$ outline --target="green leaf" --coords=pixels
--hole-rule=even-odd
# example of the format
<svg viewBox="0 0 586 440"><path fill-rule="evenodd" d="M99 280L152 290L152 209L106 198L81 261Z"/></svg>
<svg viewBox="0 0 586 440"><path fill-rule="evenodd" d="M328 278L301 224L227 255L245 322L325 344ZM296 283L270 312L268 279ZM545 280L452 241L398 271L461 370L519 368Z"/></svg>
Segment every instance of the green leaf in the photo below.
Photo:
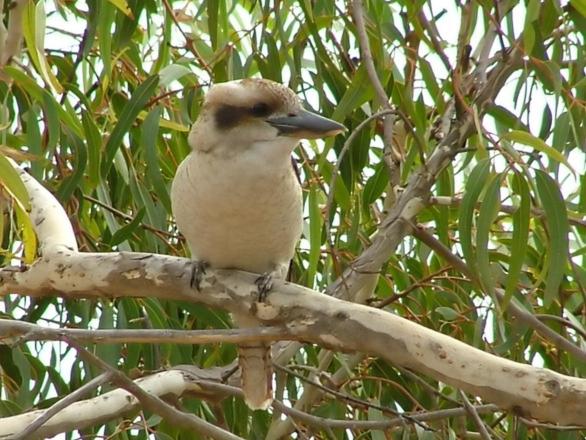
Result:
<svg viewBox="0 0 586 440"><path fill-rule="evenodd" d="M513 130L501 136L503 139L519 143L530 146L547 155L551 159L564 164L574 175L576 174L564 155L554 148L548 145L541 139L534 136L528 132L517 130Z"/></svg>
<svg viewBox="0 0 586 440"><path fill-rule="evenodd" d="M381 195L387 186L389 181L387 168L382 161L377 164L375 170L375 174L369 178L364 187L363 196L363 200L364 208L367 209L369 205L375 202Z"/></svg>
<svg viewBox="0 0 586 440"><path fill-rule="evenodd" d="M56 93L63 93L63 88L53 73L45 55L46 14L44 8L46 2L38 2L28 1L25 10L23 22L23 32L29 55L35 67L47 84L51 86Z"/></svg>
<svg viewBox="0 0 586 440"><path fill-rule="evenodd" d="M95 0L90 3L90 8L93 4L95 11L97 18L98 45L101 55L100 59L104 64L101 79L103 88L108 88L112 72L112 28L116 15L115 7L111 3L98 0Z"/></svg>
<svg viewBox="0 0 586 440"><path fill-rule="evenodd" d="M529 190L529 186L524 177L519 173L515 172L512 179L512 189L519 197L519 204L518 208L513 214L513 229L512 240L510 248L511 255L510 255L508 275L505 290L505 295L502 301L502 310L506 310L513 294L517 288L517 284L525 259L528 247L531 202L531 196Z"/></svg>
<svg viewBox="0 0 586 440"><path fill-rule="evenodd" d="M586 2L583 0L570 0L570 3L574 9L575 8L583 17L586 17Z"/></svg>
<svg viewBox="0 0 586 440"><path fill-rule="evenodd" d="M477 223L476 250L477 266L482 284L488 293L492 295L494 291L494 279L490 265L489 248L490 231L500 209L500 188L503 177L501 173L492 178L486 190L479 212Z"/></svg>
<svg viewBox="0 0 586 440"><path fill-rule="evenodd" d="M118 366L118 361L120 357L120 344L97 344L95 351L95 355L99 357L103 361L114 367ZM98 328L101 329L115 329L114 321L115 323L114 313L115 315L114 304L108 300L101 301L101 310Z"/></svg>
<svg viewBox="0 0 586 440"><path fill-rule="evenodd" d="M122 12L130 18L132 18L132 13L126 1L127 0L107 0L111 3Z"/></svg>
<svg viewBox="0 0 586 440"><path fill-rule="evenodd" d="M466 190L461 204L458 222L460 242L465 259L472 270L475 270L476 264L476 259L472 244L473 231L472 228L477 201L488 179L490 162L487 160L481 160L475 167L470 174L466 186Z"/></svg>
<svg viewBox="0 0 586 440"><path fill-rule="evenodd" d="M183 65L179 64L171 64L161 69L159 72L160 82L159 80L160 85L164 87L168 87L172 82L178 80L184 76L190 74L191 70L187 67Z"/></svg>
<svg viewBox="0 0 586 440"><path fill-rule="evenodd" d="M100 176L100 160L102 141L100 132L89 112L85 111L82 111L81 115L84 134L87 146L88 161L87 166L87 172L88 180L92 188L94 188L98 185Z"/></svg>
<svg viewBox="0 0 586 440"><path fill-rule="evenodd" d="M23 259L26 264L31 264L36 260L37 242L37 238L28 211L25 211L18 202L15 206L16 210L17 222L22 232L20 239L22 241L24 248L24 257Z"/></svg>
<svg viewBox="0 0 586 440"><path fill-rule="evenodd" d="M27 212L31 210L29 195L27 190L19 174L8 159L1 154L0 155L0 184L22 208L23 210Z"/></svg>
<svg viewBox="0 0 586 440"><path fill-rule="evenodd" d="M84 176L87 162L87 148L83 141L79 137L69 130L65 130L65 134L66 144L72 151L73 166L72 167L73 172L64 179L58 191L58 195L60 199L66 201L70 198L74 191L80 187Z"/></svg>
<svg viewBox="0 0 586 440"><path fill-rule="evenodd" d="M342 121L364 103L374 97L374 92L372 87L366 87L365 84L368 84L368 75L364 66L360 66L354 75L351 83L347 88L342 98L338 104L331 118L338 121Z"/></svg>
<svg viewBox="0 0 586 440"><path fill-rule="evenodd" d="M307 281L309 286L313 286L315 282L315 277L317 272L317 268L321 253L321 242L323 219L319 203L319 194L316 185L311 185L308 198L309 218L309 241L310 245L309 264L307 271Z"/></svg>
<svg viewBox="0 0 586 440"><path fill-rule="evenodd" d="M445 106L445 103L440 89L437 83L436 77L433 69L431 65L428 61L423 58L417 60L421 70L422 77L424 81L427 91L431 96L438 109L439 112L442 112Z"/></svg>
<svg viewBox="0 0 586 440"><path fill-rule="evenodd" d="M109 243L112 247L116 246L122 242L128 240L135 231L140 225L145 213L145 209L143 208L138 211L135 217L131 222L117 230L113 235Z"/></svg>
<svg viewBox="0 0 586 440"><path fill-rule="evenodd" d="M549 245L547 251L547 276L545 282L544 306L547 307L558 297L558 290L564 274L568 257L568 241L569 228L567 210L564 202L564 198L556 181L546 173L540 170L536 170L535 178L537 191L545 214L545 221L549 237Z"/></svg>
<svg viewBox="0 0 586 440"><path fill-rule="evenodd" d="M435 311L441 315L445 320L449 321L453 321L459 318L461 314L457 312L457 311L450 307L441 306L435 308Z"/></svg>
<svg viewBox="0 0 586 440"><path fill-rule="evenodd" d="M159 83L159 75L153 75L148 78L136 89L131 98L126 104L123 109L117 123L112 132L105 147L105 156L102 162L102 176L105 177L107 176L113 163L114 158L122 142L124 136L134 122L137 116L145 106L148 100L152 95Z"/></svg>
<svg viewBox="0 0 586 440"><path fill-rule="evenodd" d="M162 113L162 107L156 107L146 117L142 126L142 142L145 154L146 165L146 169L150 182L156 193L169 213L171 210L171 204L169 194L164 180L161 171L159 153L157 146L160 117Z"/></svg>

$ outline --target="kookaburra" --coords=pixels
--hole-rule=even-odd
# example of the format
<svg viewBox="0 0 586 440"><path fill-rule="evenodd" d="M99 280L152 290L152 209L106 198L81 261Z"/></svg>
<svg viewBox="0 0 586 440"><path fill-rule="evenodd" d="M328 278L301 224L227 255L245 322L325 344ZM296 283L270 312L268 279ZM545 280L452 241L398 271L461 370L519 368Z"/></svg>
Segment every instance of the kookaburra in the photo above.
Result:
<svg viewBox="0 0 586 440"><path fill-rule="evenodd" d="M213 268L237 269L281 277L285 277L302 229L302 197L301 188L291 162L291 153L301 138L318 138L337 134L345 129L341 124L303 109L299 99L291 89L278 83L262 79L245 79L215 84L206 95L200 115L192 127L188 140L193 150L179 166L172 187L172 209L179 229L187 240L193 259L208 264ZM239 362L242 372L242 387L247 405L253 409L265 409L272 403L272 373L269 343L258 342L239 346ZM239 327L257 326L258 322L251 317L238 315L233 318Z"/></svg>

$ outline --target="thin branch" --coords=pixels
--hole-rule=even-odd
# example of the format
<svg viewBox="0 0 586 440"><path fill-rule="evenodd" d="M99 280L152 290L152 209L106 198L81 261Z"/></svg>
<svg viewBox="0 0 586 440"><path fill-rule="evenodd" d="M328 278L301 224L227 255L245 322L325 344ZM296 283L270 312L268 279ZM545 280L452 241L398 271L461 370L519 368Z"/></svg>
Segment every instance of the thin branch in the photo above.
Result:
<svg viewBox="0 0 586 440"><path fill-rule="evenodd" d="M290 369L274 363L274 367L290 375L298 378L303 382L311 385L331 395L356 406L364 408L371 408L376 409L384 413L390 413L398 417L403 417L403 415L396 411L390 408L377 405L367 401L333 389L318 382L310 379ZM410 422L418 424L417 420L410 419L409 416L405 416ZM420 425L423 429L429 429L428 427Z"/></svg>
<svg viewBox="0 0 586 440"><path fill-rule="evenodd" d="M374 88L377 97L383 107L387 109L391 109L388 97L380 80L376 71L369 43L364 21L364 8L361 0L352 0L352 10L358 36L359 44L362 56L362 60L365 64L366 69L370 80Z"/></svg>
<svg viewBox="0 0 586 440"><path fill-rule="evenodd" d="M83 198L103 208L119 217L120 217L129 222L135 219L132 216L112 207L105 203L91 196L83 194ZM159 229L151 225L140 222L140 226L145 229L152 231L158 235L163 236L167 238L178 238L177 234L172 233L164 230Z"/></svg>
<svg viewBox="0 0 586 440"><path fill-rule="evenodd" d="M535 314L534 316L538 319L544 321L548 320L558 322L564 326L572 329L578 334L586 341L586 333L584 330L565 318L558 316L546 314Z"/></svg>
<svg viewBox="0 0 586 440"><path fill-rule="evenodd" d="M396 112L390 108L376 113L363 120L352 132L345 141L342 148L339 153L336 162L332 171L332 176L329 185L329 190L325 210L328 214L332 208L335 191L335 186L341 165L342 161L355 139L361 131L363 129L372 121L390 114L395 114ZM325 236L331 239L331 223L329 214L325 215L325 230L326 228ZM331 242L330 245L333 249L333 245Z"/></svg>
<svg viewBox="0 0 586 440"><path fill-rule="evenodd" d="M391 106L386 92L376 71L365 25L364 18L365 15L362 0L352 0L352 12L358 36L358 40L363 62L365 64L368 76L374 88L376 98L384 109L390 110ZM383 136L384 152L391 157L388 166L390 175L389 179L391 188L395 188L400 182L400 164L403 158L393 148L393 133L395 118L391 116L383 119Z"/></svg>
<svg viewBox="0 0 586 440"><path fill-rule="evenodd" d="M462 118L454 123L450 131L419 170L412 175L404 191L400 194L392 208L388 212L370 246L364 250L361 254L345 271L337 280L328 287L328 294L343 298L351 298L356 291L360 289L363 278L372 273L377 273L403 239L410 232L410 224L425 205L430 195L430 191L439 174L452 160L454 156L464 146L467 139L475 130L474 114L465 113ZM483 114L507 79L517 68L523 64L523 53L518 46L514 46L510 53L501 59L489 73L486 84L476 93L473 102L479 113Z"/></svg>
<svg viewBox="0 0 586 440"><path fill-rule="evenodd" d="M8 437L2 440L25 440L30 439L32 434L33 434L50 419L62 410L67 407L83 398L95 389L112 380L113 376L110 372L105 372L89 381L54 404L37 418L20 433Z"/></svg>
<svg viewBox="0 0 586 440"><path fill-rule="evenodd" d="M440 41L441 37L438 31L434 21L428 21L422 9L418 13L417 17L419 21L422 26L427 32L432 44L433 49L439 57L447 71L448 72L452 71L452 67L449 58L446 54Z"/></svg>
<svg viewBox="0 0 586 440"><path fill-rule="evenodd" d="M410 420L414 423L421 423L441 420L447 418L462 416L468 414L464 408L458 408L420 413L406 413L401 416L379 421L341 420L331 419L315 416L299 410L286 406L281 401L274 400L272 404L273 408L289 416L309 425L323 429L330 428L330 429L375 430L386 430L398 426L404 426L406 420ZM239 388L223 384L201 380L197 382L203 387L239 397L243 394ZM487 414L497 412L500 410L494 405L481 405L474 408L480 414Z"/></svg>
<svg viewBox="0 0 586 440"><path fill-rule="evenodd" d="M484 423L480 417L476 409L470 402L466 395L463 391L459 390L459 393L462 399L464 406L466 410L467 414L471 416L479 431L480 435L483 440L491 440L491 437Z"/></svg>
<svg viewBox="0 0 586 440"><path fill-rule="evenodd" d="M115 369L82 347L75 340L69 339L69 344L75 347L81 357L86 361L109 373L112 377L112 382L132 394L135 398L139 400L143 408L153 412L164 418L169 422L185 429L189 429L194 432L220 440L242 440L242 438L218 427L196 416L179 411L158 397L148 393L121 372Z"/></svg>
<svg viewBox="0 0 586 440"><path fill-rule="evenodd" d="M462 201L462 197L454 196L455 197L445 196L432 196L429 200L430 204L442 206L459 206ZM575 226L586 227L586 220L574 216L570 213L568 217L569 223ZM515 213L518 209L518 207L511 205L499 205L499 211L511 214ZM531 207L531 215L534 217L542 218L546 215L542 208L535 207Z"/></svg>
<svg viewBox="0 0 586 440"><path fill-rule="evenodd" d="M64 341L71 337L81 343L105 344L120 343L187 344L191 345L202 344L233 343L285 340L289 338L289 333L284 327L265 327L234 329L186 330L153 329L149 330L142 329L130 330L124 329L102 330L94 330L63 328L49 328L26 322L6 319L0 319L0 344L12 344L30 341L42 341L55 340Z"/></svg>
<svg viewBox="0 0 586 440"><path fill-rule="evenodd" d="M519 304L514 299L508 303L507 311L514 317L536 331L559 348L569 352L579 360L586 362L586 351L565 338L541 322L531 313ZM468 277L475 284L480 287L481 284L476 274L469 269L465 262L455 255L451 250L421 227L413 227L413 235L432 249L440 256L450 263L457 270ZM504 297L504 290L498 288L493 291L501 301Z"/></svg>
<svg viewBox="0 0 586 440"><path fill-rule="evenodd" d="M4 45L0 50L0 66L3 66L7 64L20 52L22 43L23 33L23 22L24 10L29 0L13 0L10 5L10 12Z"/></svg>

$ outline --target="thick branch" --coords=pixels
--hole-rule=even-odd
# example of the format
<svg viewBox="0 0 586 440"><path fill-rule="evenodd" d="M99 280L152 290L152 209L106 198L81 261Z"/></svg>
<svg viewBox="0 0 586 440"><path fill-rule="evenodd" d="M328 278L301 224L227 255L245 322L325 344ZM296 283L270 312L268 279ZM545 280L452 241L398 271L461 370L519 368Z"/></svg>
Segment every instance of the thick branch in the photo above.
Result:
<svg viewBox="0 0 586 440"><path fill-rule="evenodd" d="M277 281L266 303L256 303L256 275L237 271L208 271L203 278L200 292L190 289L191 263L188 259L158 255L125 253L90 254L62 251L57 255L44 256L27 271L0 270L0 294L17 292L33 296L53 295L58 292L62 295L78 297L132 297L147 296L198 302L237 313L254 315L263 324L283 327L293 339L301 339L343 352L363 352L381 357L392 363L423 373L526 417L554 423L584 425L586 410L586 381L497 357L382 310L344 301L289 283Z"/></svg>
<svg viewBox="0 0 586 440"><path fill-rule="evenodd" d="M127 391L119 389L101 395L91 399L78 402L72 404L51 418L32 435L27 439L42 438L47 438L61 432L79 430L115 419L121 416L132 415L141 409L139 401ZM154 396L167 397L173 396L178 397L188 392L198 392L200 388L196 383L185 380L185 373L173 370L150 376L144 379L138 379L135 383L141 388ZM44 414L48 410L38 410L15 416L0 419L0 440L18 434L36 419Z"/></svg>

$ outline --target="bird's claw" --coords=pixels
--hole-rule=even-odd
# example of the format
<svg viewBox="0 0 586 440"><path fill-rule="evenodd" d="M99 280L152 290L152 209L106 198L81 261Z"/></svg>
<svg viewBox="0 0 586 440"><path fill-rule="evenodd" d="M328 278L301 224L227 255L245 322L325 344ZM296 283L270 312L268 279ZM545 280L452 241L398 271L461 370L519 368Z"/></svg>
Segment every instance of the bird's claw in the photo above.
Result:
<svg viewBox="0 0 586 440"><path fill-rule="evenodd" d="M273 279L272 274L267 272L258 277L255 281L258 289L258 295L257 302L265 302L267 298L269 292L273 286Z"/></svg>
<svg viewBox="0 0 586 440"><path fill-rule="evenodd" d="M192 261L192 270L191 274L190 283L191 288L195 288L197 291L201 291L200 285L203 277L206 273L206 268L210 267L207 262L203 261Z"/></svg>

